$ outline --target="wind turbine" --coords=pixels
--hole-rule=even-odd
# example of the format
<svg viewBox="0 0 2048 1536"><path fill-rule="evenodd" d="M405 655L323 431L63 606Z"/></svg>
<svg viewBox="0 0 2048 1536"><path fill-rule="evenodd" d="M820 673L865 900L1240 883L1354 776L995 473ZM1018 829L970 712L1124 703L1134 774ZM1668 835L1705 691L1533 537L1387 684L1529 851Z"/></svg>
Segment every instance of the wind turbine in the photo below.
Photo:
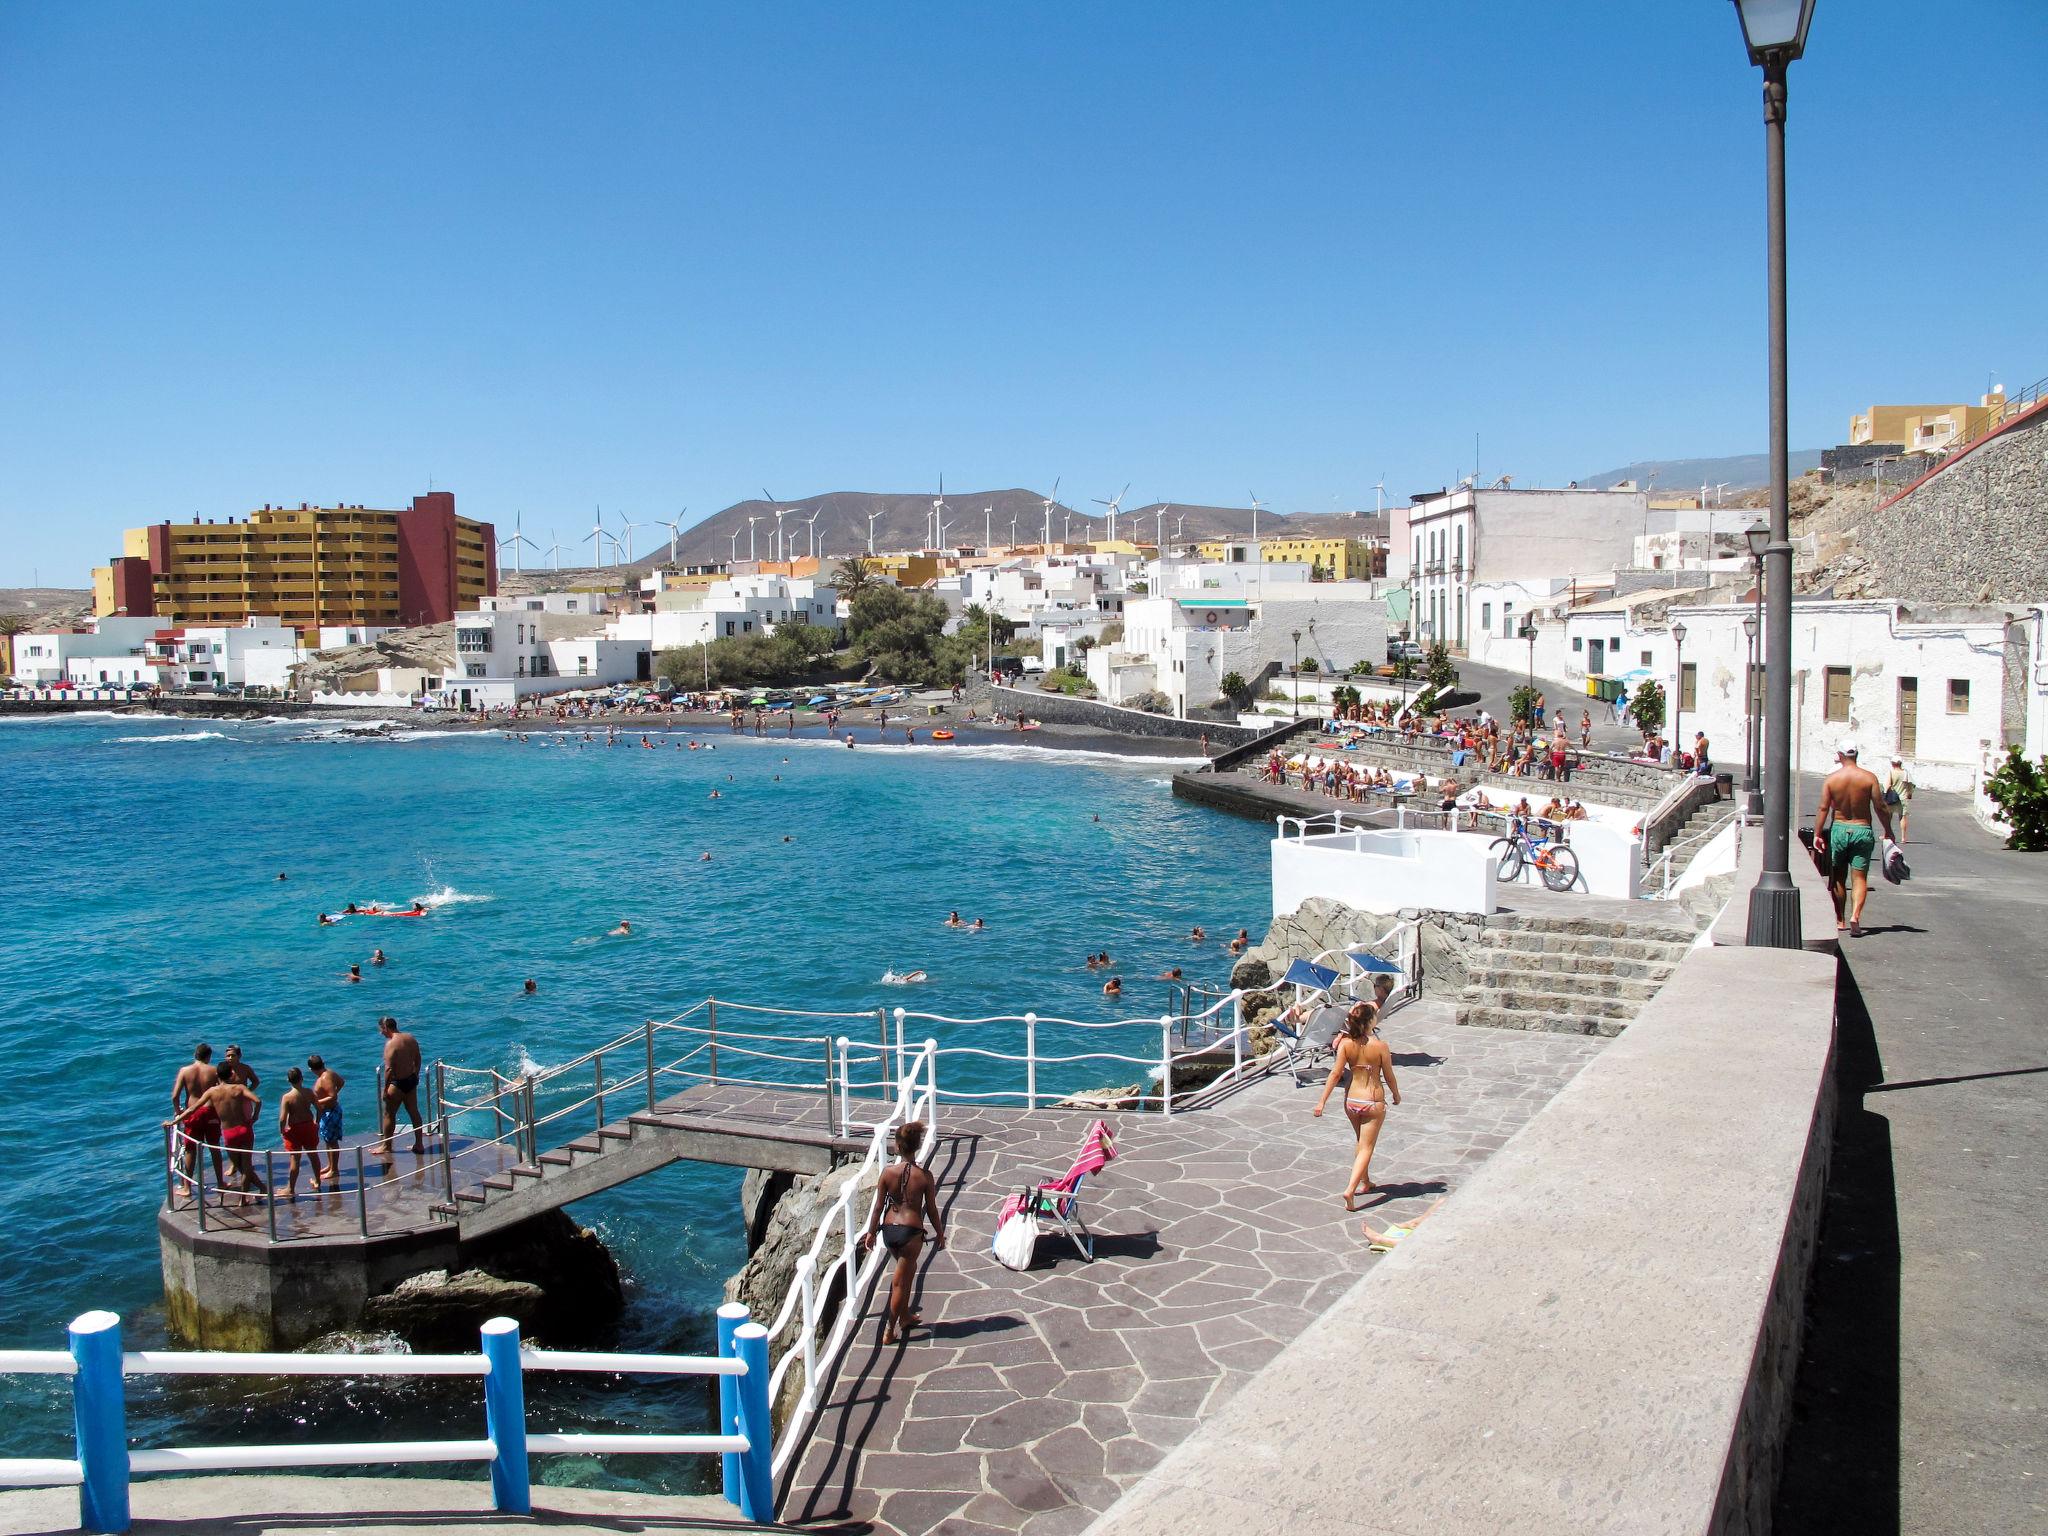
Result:
<svg viewBox="0 0 2048 1536"><path fill-rule="evenodd" d="M553 530L550 530L551 544L545 557L552 569L559 570L562 547Z"/></svg>
<svg viewBox="0 0 2048 1536"><path fill-rule="evenodd" d="M943 521L946 508L943 486L943 473L939 478L939 489L937 498L933 501L930 515L932 538L930 547L936 549L943 543Z"/></svg>
<svg viewBox="0 0 2048 1536"><path fill-rule="evenodd" d="M874 534L874 525L877 518L883 514L879 509L866 514L868 524L867 535L867 551L870 556L875 555Z"/></svg>
<svg viewBox="0 0 2048 1536"><path fill-rule="evenodd" d="M1385 479L1384 470L1374 488L1376 500L1375 508L1376 515L1383 514L1384 509Z"/></svg>
<svg viewBox="0 0 2048 1536"><path fill-rule="evenodd" d="M1048 547L1050 543L1050 516L1056 502L1060 480L1057 476L1050 496L1043 501L1044 517L1044 537L1043 542Z"/></svg>
<svg viewBox="0 0 2048 1536"><path fill-rule="evenodd" d="M817 558L817 548L815 527L822 510L822 506L819 511L815 511L805 520L808 532L807 549L808 557L814 560Z"/></svg>
<svg viewBox="0 0 2048 1536"><path fill-rule="evenodd" d="M632 535L635 530L646 528L648 524L637 524L624 520L622 515L621 531L626 535L623 542L624 560L629 564L633 561L632 544ZM614 551L616 557L620 548L620 541L614 537Z"/></svg>
<svg viewBox="0 0 2048 1536"><path fill-rule="evenodd" d="M1113 498L1106 501L1096 497L1097 504L1103 505L1108 509L1107 524L1107 542L1114 542L1116 537L1116 520L1119 513L1122 499L1127 494L1130 487L1129 483Z"/></svg>
<svg viewBox="0 0 2048 1536"><path fill-rule="evenodd" d="M1186 520L1187 514L1178 514L1176 520L1176 543L1181 542L1182 530Z"/></svg>
<svg viewBox="0 0 2048 1536"><path fill-rule="evenodd" d="M1255 544L1258 540L1257 525L1258 516L1263 506L1255 494L1248 492L1250 496L1252 512L1251 539Z"/></svg>
<svg viewBox="0 0 2048 1536"><path fill-rule="evenodd" d="M680 530L680 517L687 514L688 509L686 505L678 513L675 520L660 520L654 526L666 527L670 530L669 553L669 564L675 564L677 557L677 546Z"/></svg>
<svg viewBox="0 0 2048 1536"><path fill-rule="evenodd" d="M749 515L747 519L749 544L750 553L749 558L751 563L757 563L757 549L754 530L754 525L762 519L762 515Z"/></svg>
<svg viewBox="0 0 2048 1536"><path fill-rule="evenodd" d="M764 498L769 502L771 511L776 521L776 557L779 562L784 560L783 520L788 510L776 504L776 498L764 488Z"/></svg>
<svg viewBox="0 0 2048 1536"><path fill-rule="evenodd" d="M740 532L735 528L730 535L731 541L731 546L729 564L737 565L737 540Z"/></svg>
<svg viewBox="0 0 2048 1536"><path fill-rule="evenodd" d="M1016 547L1016 531L1019 518L1014 514L1011 520L1011 538L1009 548L1013 551Z"/></svg>
<svg viewBox="0 0 2048 1536"><path fill-rule="evenodd" d="M985 536L984 549L992 547L992 505L985 505Z"/></svg>
<svg viewBox="0 0 2048 1536"><path fill-rule="evenodd" d="M1163 537L1163 525L1167 507L1167 503L1161 502L1156 509L1155 552L1157 556L1162 556L1166 553Z"/></svg>
<svg viewBox="0 0 2048 1536"><path fill-rule="evenodd" d="M593 567L600 567L604 565L604 540L612 536L602 523L601 505L597 510L596 517L592 530L579 542L588 541L593 543ZM613 545L616 549L616 539Z"/></svg>

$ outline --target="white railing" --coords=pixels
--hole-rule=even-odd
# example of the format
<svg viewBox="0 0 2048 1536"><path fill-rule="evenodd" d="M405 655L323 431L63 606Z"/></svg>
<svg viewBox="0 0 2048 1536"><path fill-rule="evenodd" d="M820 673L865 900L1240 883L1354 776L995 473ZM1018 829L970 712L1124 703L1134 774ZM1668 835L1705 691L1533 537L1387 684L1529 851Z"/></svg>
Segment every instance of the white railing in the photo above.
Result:
<svg viewBox="0 0 2048 1536"><path fill-rule="evenodd" d="M1325 966L1329 960L1341 958L1345 962L1346 972L1335 985L1344 985L1356 1001L1359 997L1360 984L1384 973L1371 971L1358 963L1355 957L1357 951L1375 952L1391 943L1396 951L1394 958L1400 967L1400 976L1392 999L1406 1000L1420 995L1420 921L1415 919L1402 920L1372 940L1328 949L1310 957L1309 964Z"/></svg>
<svg viewBox="0 0 2048 1536"><path fill-rule="evenodd" d="M73 1457L0 1459L0 1487L78 1486L81 1528L93 1532L123 1532L130 1527L130 1478L139 1475L355 1465L479 1462L489 1465L494 1508L504 1513L531 1514L529 1456L537 1454L712 1454L721 1456L724 1493L752 1523L773 1523L774 1509L767 1331L736 1307L720 1309L716 1356L688 1356L522 1350L516 1321L500 1317L483 1324L479 1353L383 1355L158 1351L122 1352L119 1316L104 1311L84 1313L70 1325L68 1351L0 1350L0 1374L63 1375L73 1379ZM484 1381L484 1436L410 1441L326 1442L130 1449L124 1385L129 1376L474 1376ZM710 1434L599 1434L528 1432L526 1426L524 1376L529 1370L717 1377L719 1384L718 1432Z"/></svg>

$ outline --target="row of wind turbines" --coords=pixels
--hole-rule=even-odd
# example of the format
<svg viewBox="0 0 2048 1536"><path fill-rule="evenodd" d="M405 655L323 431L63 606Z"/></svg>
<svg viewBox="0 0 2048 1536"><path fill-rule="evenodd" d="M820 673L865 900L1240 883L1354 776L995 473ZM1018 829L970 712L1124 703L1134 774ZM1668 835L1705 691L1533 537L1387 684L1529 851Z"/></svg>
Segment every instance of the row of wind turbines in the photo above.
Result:
<svg viewBox="0 0 2048 1536"><path fill-rule="evenodd" d="M595 567L633 562L633 533L663 527L669 531L669 561L675 562L686 506L674 518L635 523L620 514L616 530L606 526L600 505L592 527L578 543L590 543ZM795 558L795 529L785 530L784 522L796 509L779 505L771 493L763 489L770 513L748 515L745 529L750 561L759 559L755 525L774 517L773 559L780 562ZM926 548L944 548L952 507L946 502L942 474L937 493L925 516ZM498 544L501 557L509 550L515 571L522 571L525 550L541 554L540 545L523 535L523 514L515 513L515 533ZM1106 509L1106 539L1114 542L1123 501L1130 489L1129 483L1113 497L1091 499ZM1052 519L1062 478L1056 478L1050 494L1042 499L1044 543L1050 546ZM797 519L805 526L808 558L818 555L816 526L821 510ZM560 569L563 546L551 531L542 569ZM1155 542L1163 549L1168 504L1162 501L1155 510ZM1252 512L1251 539L1258 540L1258 516L1268 505L1248 491ZM874 527L883 510L868 511L867 554L876 554ZM993 506L985 506L984 547L993 547ZM1063 540L1072 540L1072 514L1062 508ZM732 530L730 558L736 563L741 529ZM1010 544L1016 545L1019 516L1010 518ZM1377 510L1384 497L1384 474L1375 489ZM1175 537L1179 539L1187 514L1176 514Z"/></svg>

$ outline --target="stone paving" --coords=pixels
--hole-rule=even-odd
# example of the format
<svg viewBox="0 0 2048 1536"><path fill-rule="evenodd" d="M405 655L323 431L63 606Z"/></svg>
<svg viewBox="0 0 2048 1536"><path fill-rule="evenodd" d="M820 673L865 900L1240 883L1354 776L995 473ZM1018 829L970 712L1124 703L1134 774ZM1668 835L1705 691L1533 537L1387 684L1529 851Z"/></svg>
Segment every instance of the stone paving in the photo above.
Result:
<svg viewBox="0 0 2048 1536"><path fill-rule="evenodd" d="M1084 1208L1099 1241L1092 1265L1060 1234L1041 1237L1034 1266L1021 1275L998 1266L988 1252L996 1209L1008 1192L1067 1171L1090 1114L948 1108L933 1155L952 1246L925 1261L917 1294L925 1322L905 1346L880 1347L878 1288L786 1487L782 1517L791 1523L857 1520L911 1536L1061 1536L1081 1530L1347 1290L1376 1258L1338 1200L1354 1143L1338 1106L1311 1118L1317 1088L1296 1088L1284 1074L1248 1085L1208 1107L1176 1114L1114 1116L1121 1156L1086 1186ZM1392 1013L1385 1024L1405 1102L1391 1112L1374 1160L1376 1228L1414 1216L1457 1187L1603 1047L1599 1039L1460 1028L1443 1002L1425 1001ZM1305 1445L1302 1473L1310 1476L1316 1448Z"/></svg>

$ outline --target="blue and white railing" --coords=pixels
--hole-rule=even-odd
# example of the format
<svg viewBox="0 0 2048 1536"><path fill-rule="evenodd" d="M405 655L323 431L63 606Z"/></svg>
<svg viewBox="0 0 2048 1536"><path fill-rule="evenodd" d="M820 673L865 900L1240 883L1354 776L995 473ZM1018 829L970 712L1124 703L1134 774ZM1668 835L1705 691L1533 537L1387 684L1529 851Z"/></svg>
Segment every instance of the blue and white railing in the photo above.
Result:
<svg viewBox="0 0 2048 1536"><path fill-rule="evenodd" d="M521 1349L517 1322L502 1317L483 1324L479 1353L378 1355L122 1350L118 1315L102 1311L84 1313L70 1325L68 1351L0 1350L0 1373L70 1376L73 1386L75 1452L71 1457L0 1459L0 1487L78 1486L81 1529L98 1533L124 1533L130 1526L130 1481L139 1475L305 1467L481 1462L489 1465L493 1507L504 1514L531 1514L529 1458L537 1454L701 1454L721 1456L723 1492L750 1522L774 1520L773 1445L769 1403L768 1330L748 1320L746 1307L731 1303L718 1311L716 1356L651 1355ZM484 1435L465 1439L130 1449L126 1423L125 1378L139 1376L473 1376L483 1379ZM718 1377L718 1433L707 1434L608 1434L531 1432L526 1428L524 1377L529 1370Z"/></svg>

